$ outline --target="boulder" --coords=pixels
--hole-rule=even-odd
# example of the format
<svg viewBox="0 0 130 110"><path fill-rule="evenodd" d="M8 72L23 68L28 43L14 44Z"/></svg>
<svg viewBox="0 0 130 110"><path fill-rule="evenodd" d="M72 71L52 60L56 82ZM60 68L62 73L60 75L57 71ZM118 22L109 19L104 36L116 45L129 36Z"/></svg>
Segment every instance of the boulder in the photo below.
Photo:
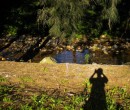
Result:
<svg viewBox="0 0 130 110"><path fill-rule="evenodd" d="M39 62L42 63L55 64L56 62L56 60L54 58L50 57L46 57L44 58Z"/></svg>
<svg viewBox="0 0 130 110"><path fill-rule="evenodd" d="M6 58L5 58L1 56L0 57L0 61L6 61Z"/></svg>

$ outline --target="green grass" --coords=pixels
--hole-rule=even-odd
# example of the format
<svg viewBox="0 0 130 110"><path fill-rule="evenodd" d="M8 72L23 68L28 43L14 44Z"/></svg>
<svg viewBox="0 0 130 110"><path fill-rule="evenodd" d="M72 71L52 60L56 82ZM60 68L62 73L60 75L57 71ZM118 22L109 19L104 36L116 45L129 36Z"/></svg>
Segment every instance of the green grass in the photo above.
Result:
<svg viewBox="0 0 130 110"><path fill-rule="evenodd" d="M7 79L4 77L0 75L0 82L7 82Z"/></svg>
<svg viewBox="0 0 130 110"><path fill-rule="evenodd" d="M60 95L58 94L60 93L55 90L52 92L47 91L35 92L30 88L29 90L31 91L27 91L28 89L28 87L22 88L19 86L20 87L5 85L0 85L0 110L84 110L83 107L86 103L90 96L91 88L91 87L90 83L86 80L86 83L87 87L84 92L80 94L76 94L70 93L72 95L68 95L67 93L62 94L64 95ZM107 89L106 92L106 97L107 109L110 110L130 110L130 96L128 92L127 91L127 87L113 87L115 88Z"/></svg>
<svg viewBox="0 0 130 110"><path fill-rule="evenodd" d="M33 79L29 76L24 76L20 77L20 78L23 83L32 82L33 82Z"/></svg>

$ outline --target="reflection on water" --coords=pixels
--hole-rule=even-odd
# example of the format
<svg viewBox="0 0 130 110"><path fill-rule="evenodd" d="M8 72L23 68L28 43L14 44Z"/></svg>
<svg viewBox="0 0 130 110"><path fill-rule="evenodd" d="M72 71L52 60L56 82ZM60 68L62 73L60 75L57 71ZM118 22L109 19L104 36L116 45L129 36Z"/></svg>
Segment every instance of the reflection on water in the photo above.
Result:
<svg viewBox="0 0 130 110"><path fill-rule="evenodd" d="M88 54L89 54L89 53L88 49L86 49L82 52L78 51L74 52L68 50L64 50L63 52L56 54L56 56L54 57L58 63L75 63L84 64L85 62L85 55Z"/></svg>
<svg viewBox="0 0 130 110"><path fill-rule="evenodd" d="M85 50L82 52L76 51L75 57L76 59L76 63L83 64L85 63L85 55L88 54L89 54L89 52L87 48L86 50Z"/></svg>
<svg viewBox="0 0 130 110"><path fill-rule="evenodd" d="M75 62L73 61L74 59L73 52L71 51L64 50L63 52L56 54L55 58L58 63L65 63L66 62L71 63Z"/></svg>

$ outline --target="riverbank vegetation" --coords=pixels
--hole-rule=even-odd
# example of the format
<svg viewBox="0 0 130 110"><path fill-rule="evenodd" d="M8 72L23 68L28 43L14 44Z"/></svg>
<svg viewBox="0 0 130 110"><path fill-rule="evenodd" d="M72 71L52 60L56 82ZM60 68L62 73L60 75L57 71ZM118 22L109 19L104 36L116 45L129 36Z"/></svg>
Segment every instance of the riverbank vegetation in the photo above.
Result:
<svg viewBox="0 0 130 110"><path fill-rule="evenodd" d="M93 50L98 49L100 44L101 50L102 52L107 54L111 47L113 46L119 48L124 46L129 48L129 21L130 23L129 16L129 0L114 0L106 1L94 0L96 1L88 0L77 0L76 2L72 0L68 1L60 0L52 0L54 1L48 0L38 0L30 1L32 0L24 1L20 0L18 3L16 0L11 1L7 0L1 4L0 13L2 15L0 19L0 53L1 59L17 61L29 61L33 59L37 55L41 52L41 55L43 52L45 58L45 54L49 54L53 51L61 51L68 47L72 47L69 49L76 51L76 49L82 50L83 49L88 48ZM118 64L129 62L129 60L125 61L122 61ZM123 52L124 53L128 53L124 51L130 51L123 48ZM99 38L104 38L106 42L102 43L102 39ZM116 50L113 52L109 52L114 54ZM109 50L107 47L110 46ZM120 44L122 46L117 46ZM44 52L47 50L47 53ZM95 62L98 63L100 62Z"/></svg>

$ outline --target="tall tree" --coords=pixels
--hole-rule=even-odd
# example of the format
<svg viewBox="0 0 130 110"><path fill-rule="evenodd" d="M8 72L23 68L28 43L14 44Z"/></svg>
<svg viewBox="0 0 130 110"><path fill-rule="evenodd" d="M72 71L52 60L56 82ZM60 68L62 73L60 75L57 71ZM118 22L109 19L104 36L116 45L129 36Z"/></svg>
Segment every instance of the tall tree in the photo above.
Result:
<svg viewBox="0 0 130 110"><path fill-rule="evenodd" d="M42 7L38 12L38 22L43 24L43 26L48 26L49 28L49 32L50 36L57 37L64 37L68 35L70 36L70 35L74 36L72 35L77 32L78 28L77 29L77 24L80 20L84 13L83 13L86 6L87 5L89 4L88 0L41 0L41 3Z"/></svg>
<svg viewBox="0 0 130 110"><path fill-rule="evenodd" d="M117 6L121 1L122 0L98 0L101 1L101 5L103 6L103 12L102 10L103 16L103 18L108 20L108 24L110 31L112 27L112 24L118 22L119 21L119 17L118 13Z"/></svg>
<svg viewBox="0 0 130 110"><path fill-rule="evenodd" d="M108 25L110 30L111 28L113 23L117 22L118 20L118 12L116 7L120 0L66 0L40 0L41 5L41 9L39 9L38 14L38 19L37 19L39 23L43 24L43 26L47 26L49 29L49 35L55 37L59 37L74 36L74 34L78 32L78 24L82 22L82 20L86 20L85 19L81 19L86 15L86 11L91 5L95 5L96 7L100 7L100 15L98 12L100 19L104 19L108 20Z"/></svg>

